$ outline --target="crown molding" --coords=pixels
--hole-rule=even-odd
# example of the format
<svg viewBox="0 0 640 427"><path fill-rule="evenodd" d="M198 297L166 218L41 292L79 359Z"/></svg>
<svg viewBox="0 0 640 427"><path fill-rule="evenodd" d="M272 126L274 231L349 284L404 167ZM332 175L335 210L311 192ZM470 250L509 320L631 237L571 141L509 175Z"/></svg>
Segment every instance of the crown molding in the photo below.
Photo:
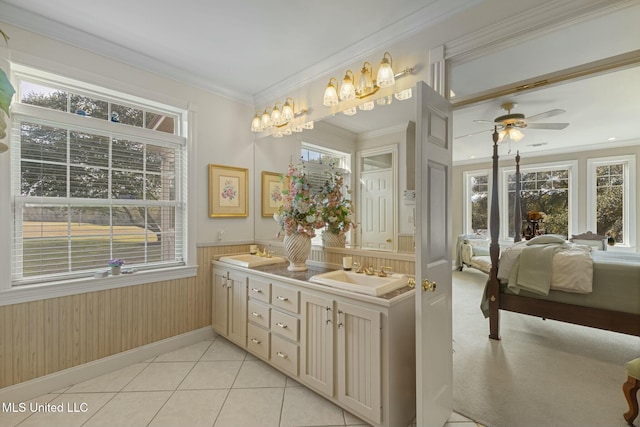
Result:
<svg viewBox="0 0 640 427"><path fill-rule="evenodd" d="M95 53L167 78L199 88L227 98L247 104L253 105L253 97L246 93L242 93L214 84L209 80L183 69L148 56L145 54L105 40L94 35L73 28L18 7L0 1L0 12L1 20L9 24L26 30L90 52Z"/></svg>
<svg viewBox="0 0 640 427"><path fill-rule="evenodd" d="M291 93L317 79L358 60L362 60L382 51L386 47L406 39L459 13L480 3L485 0L436 0L411 15L392 23L373 34L330 56L319 61L315 64L294 74L270 87L259 92L254 95L254 105L267 105L273 100L281 97L285 94Z"/></svg>
<svg viewBox="0 0 640 427"><path fill-rule="evenodd" d="M504 19L494 24L477 31L465 35L445 44L445 59L451 64L458 64L470 61L486 55L494 53L504 49L561 29L602 16L633 5L637 5L637 0L593 0L589 1L581 0L552 0L517 15L517 19Z"/></svg>

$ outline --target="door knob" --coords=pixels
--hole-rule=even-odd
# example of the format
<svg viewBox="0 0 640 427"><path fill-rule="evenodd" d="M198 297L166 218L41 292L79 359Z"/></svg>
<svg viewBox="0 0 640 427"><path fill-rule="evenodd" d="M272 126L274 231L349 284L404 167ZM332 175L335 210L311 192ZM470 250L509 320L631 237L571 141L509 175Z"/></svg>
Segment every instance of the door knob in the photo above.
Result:
<svg viewBox="0 0 640 427"><path fill-rule="evenodd" d="M386 243L391 243L392 241L392 239L391 238L387 238L386 241Z"/></svg>
<svg viewBox="0 0 640 427"><path fill-rule="evenodd" d="M437 286L436 282L430 281L428 279L424 279L422 283L422 286L424 291L428 291L435 292Z"/></svg>

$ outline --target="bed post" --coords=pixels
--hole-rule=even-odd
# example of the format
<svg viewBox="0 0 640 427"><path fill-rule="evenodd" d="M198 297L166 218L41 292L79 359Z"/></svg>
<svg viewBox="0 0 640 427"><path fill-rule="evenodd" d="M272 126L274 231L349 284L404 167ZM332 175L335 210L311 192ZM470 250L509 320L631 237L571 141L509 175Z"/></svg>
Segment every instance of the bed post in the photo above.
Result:
<svg viewBox="0 0 640 427"><path fill-rule="evenodd" d="M521 188L520 161L519 151L517 151L516 160L515 186L514 205L514 243L521 241L522 227L521 200L520 196Z"/></svg>
<svg viewBox="0 0 640 427"><path fill-rule="evenodd" d="M499 300L500 296L499 289L499 282L497 276L499 256L500 251L498 242L500 218L499 215L498 192L498 136L497 127L494 127L493 140L493 176L491 195L492 193L490 215L490 232L491 238L490 249L491 267L487 285L489 302L490 333L489 337L496 340L500 340L499 331Z"/></svg>

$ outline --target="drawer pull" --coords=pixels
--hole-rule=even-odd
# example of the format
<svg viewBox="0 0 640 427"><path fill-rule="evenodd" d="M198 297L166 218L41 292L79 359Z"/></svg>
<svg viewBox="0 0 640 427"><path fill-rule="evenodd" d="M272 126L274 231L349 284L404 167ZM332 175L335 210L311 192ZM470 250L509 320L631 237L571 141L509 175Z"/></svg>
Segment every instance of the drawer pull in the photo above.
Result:
<svg viewBox="0 0 640 427"><path fill-rule="evenodd" d="M284 359L288 358L289 357L285 354L281 352L277 352L277 356Z"/></svg>
<svg viewBox="0 0 640 427"><path fill-rule="evenodd" d="M286 297L280 296L278 296L275 298L281 301L288 301L288 298Z"/></svg>
<svg viewBox="0 0 640 427"><path fill-rule="evenodd" d="M289 327L287 325L280 322L277 322L276 325L277 326L281 328L285 328Z"/></svg>
<svg viewBox="0 0 640 427"><path fill-rule="evenodd" d="M261 342L260 340L255 338L251 338L251 342L255 343L256 344L260 344Z"/></svg>
<svg viewBox="0 0 640 427"><path fill-rule="evenodd" d="M251 315L258 318L261 317L263 316L261 314L256 312L252 312Z"/></svg>
<svg viewBox="0 0 640 427"><path fill-rule="evenodd" d="M262 293L262 290L261 289L253 288L252 287L251 291L257 293Z"/></svg>

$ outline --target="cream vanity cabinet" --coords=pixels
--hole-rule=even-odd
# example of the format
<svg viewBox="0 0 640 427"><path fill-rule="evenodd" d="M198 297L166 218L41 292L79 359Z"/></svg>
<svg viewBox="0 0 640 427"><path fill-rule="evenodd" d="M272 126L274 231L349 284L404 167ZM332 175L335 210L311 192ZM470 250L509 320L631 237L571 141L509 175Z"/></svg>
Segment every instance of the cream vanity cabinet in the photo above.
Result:
<svg viewBox="0 0 640 427"><path fill-rule="evenodd" d="M338 290L257 270L231 267L219 270L222 263L216 261L214 271L214 284L219 289L214 291L214 329L220 333L225 329L215 323L228 321L229 338L263 360L350 412L375 426L393 427L411 424L415 416L415 301L413 291L409 291L390 299L380 298ZM230 310L235 309L240 317L242 300L245 304L246 340L232 338ZM234 285L245 282L245 294ZM222 284L226 279L229 292L225 295ZM238 300L230 294L237 289ZM227 304L220 303L216 300L226 300Z"/></svg>
<svg viewBox="0 0 640 427"><path fill-rule="evenodd" d="M248 277L245 273L232 269L224 269L213 267L212 272L213 284L212 295L213 299L212 304L212 327L219 334L227 338L241 347L246 347L247 327L247 283Z"/></svg>

